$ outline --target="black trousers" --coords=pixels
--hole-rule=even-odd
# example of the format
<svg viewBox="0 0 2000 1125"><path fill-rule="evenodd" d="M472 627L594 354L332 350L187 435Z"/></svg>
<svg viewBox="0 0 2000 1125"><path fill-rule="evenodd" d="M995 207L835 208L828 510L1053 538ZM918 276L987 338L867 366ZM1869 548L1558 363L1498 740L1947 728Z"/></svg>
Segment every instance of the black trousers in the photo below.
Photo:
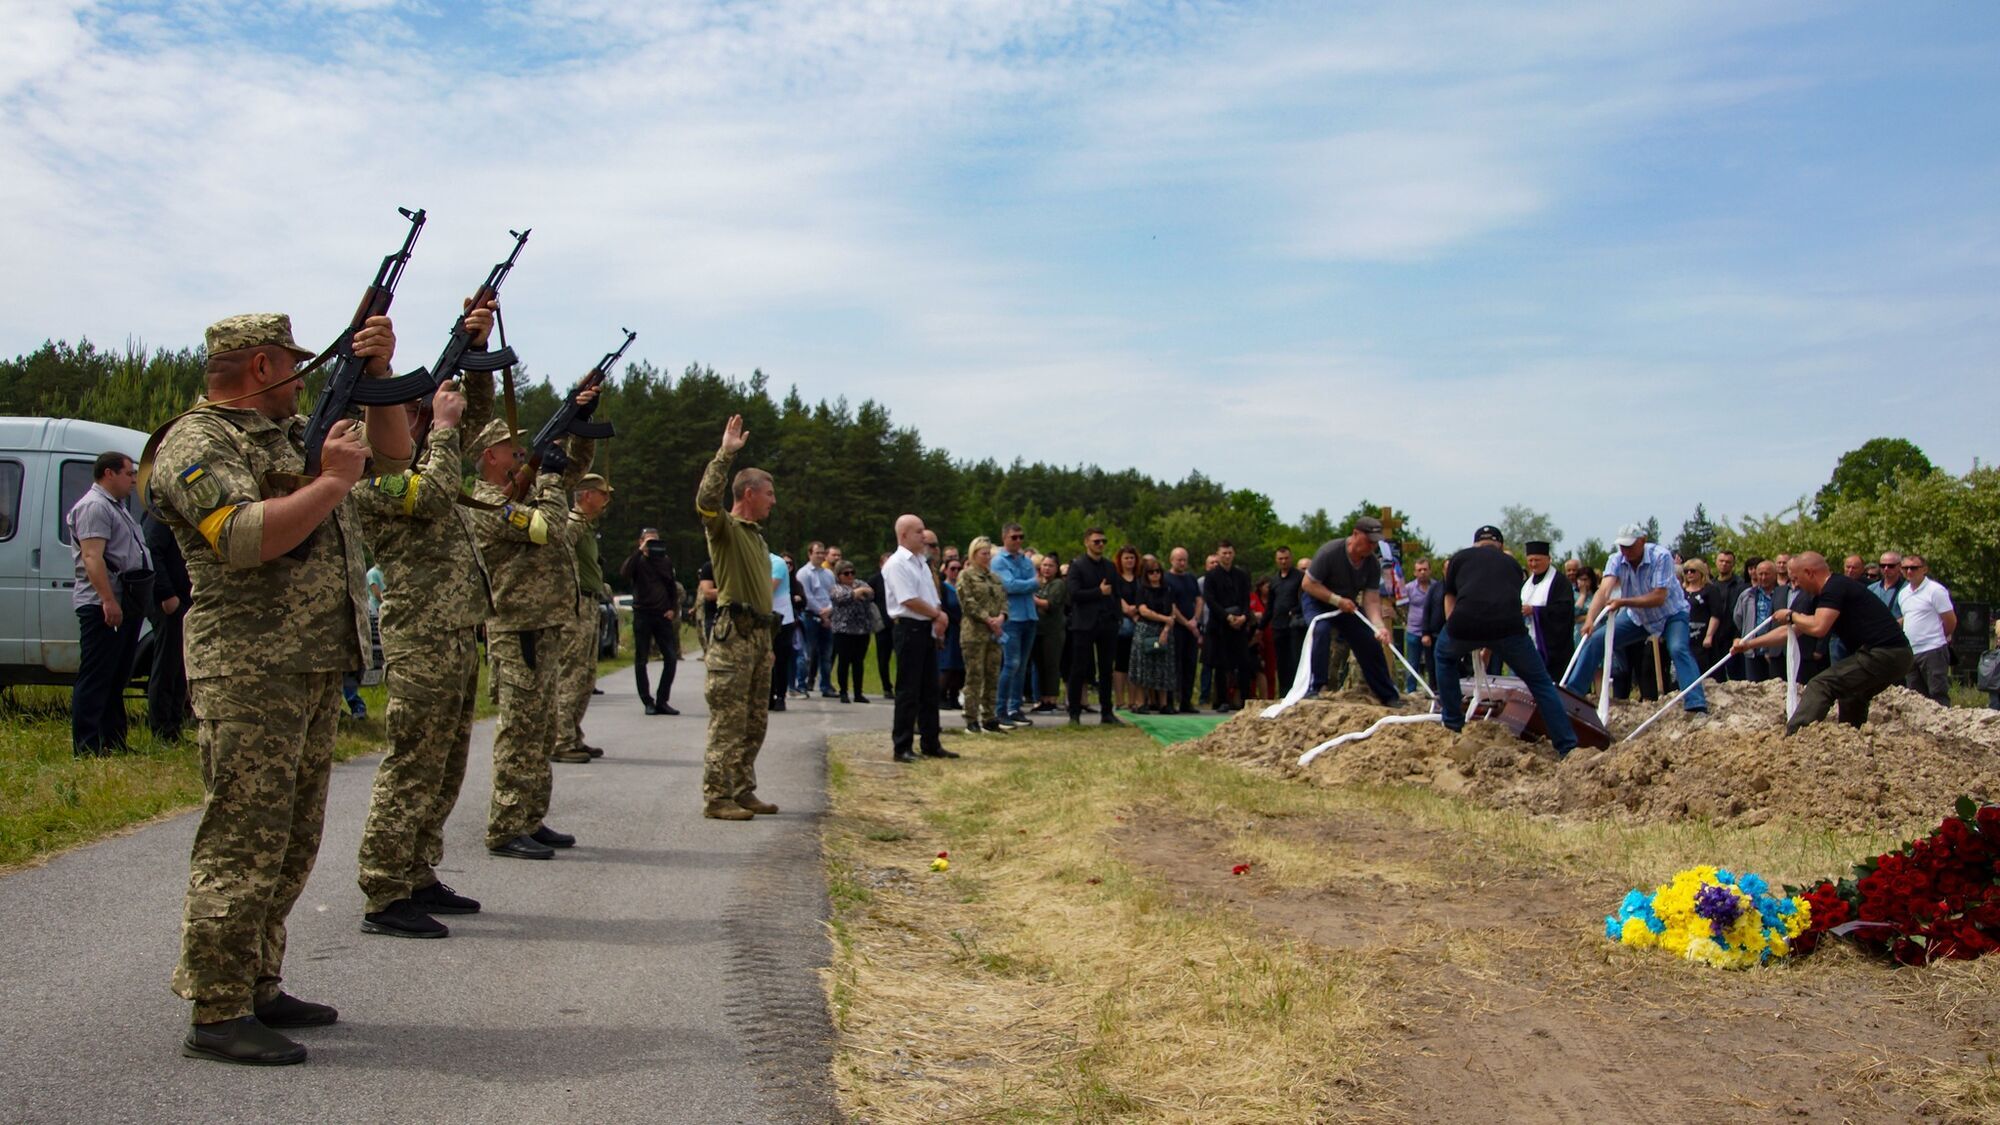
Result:
<svg viewBox="0 0 2000 1125"><path fill-rule="evenodd" d="M1177 689L1174 701L1183 709L1191 709L1197 671L1198 647L1193 633L1183 626L1175 625L1172 629L1174 659L1176 664L1176 677Z"/></svg>
<svg viewBox="0 0 2000 1125"><path fill-rule="evenodd" d="M852 681L851 696L858 697L863 695L863 677L864 659L870 638L868 633L853 634L833 633L832 648L834 676L838 689L844 696L850 694L849 682Z"/></svg>
<svg viewBox="0 0 2000 1125"><path fill-rule="evenodd" d="M634 670L638 695L642 701L656 706L667 703L676 674L679 651L678 621L667 619L655 612L635 612L633 618ZM649 678L648 661L650 652L656 646L664 659L657 696L652 693Z"/></svg>
<svg viewBox="0 0 2000 1125"><path fill-rule="evenodd" d="M1254 672L1249 645L1249 634L1243 630L1230 627L1226 620L1219 617L1211 618L1214 626L1209 636L1209 658L1214 669L1212 705L1219 707L1230 701L1230 683L1232 676L1236 682L1239 700L1247 700L1251 697L1254 681Z"/></svg>
<svg viewBox="0 0 2000 1125"><path fill-rule="evenodd" d="M182 606L173 614L155 613L152 618L155 634L155 644L148 682L148 725L158 740L169 741L179 738L191 715L187 680L185 671L184 622L186 607Z"/></svg>
<svg viewBox="0 0 2000 1125"><path fill-rule="evenodd" d="M79 667L72 693L73 751L86 754L127 750L127 720L122 693L132 676L143 615L142 598L125 592L121 597L122 624L115 629L106 624L101 606L78 607L80 649Z"/></svg>
<svg viewBox="0 0 2000 1125"><path fill-rule="evenodd" d="M1374 633L1360 617L1351 613L1343 613L1328 620L1320 626L1332 637L1345 642L1361 671L1369 690L1383 703L1392 703L1400 698L1389 671L1387 658ZM1312 684L1324 685L1331 645L1314 645Z"/></svg>
<svg viewBox="0 0 2000 1125"><path fill-rule="evenodd" d="M1282 698L1290 688L1296 676L1303 644L1305 631L1303 626L1274 627L1272 632L1277 664L1277 681L1274 685L1275 694Z"/></svg>
<svg viewBox="0 0 2000 1125"><path fill-rule="evenodd" d="M893 626L887 627L875 634L875 654L881 690L885 694L893 694L896 680L892 673L892 657L895 646L895 636Z"/></svg>
<svg viewBox="0 0 2000 1125"><path fill-rule="evenodd" d="M915 743L926 753L941 752L939 713L939 686L936 645L929 620L919 618L898 618L892 627L897 665L892 744L896 754L910 754Z"/></svg>
<svg viewBox="0 0 2000 1125"><path fill-rule="evenodd" d="M772 644L773 668L770 699L772 704L781 706L794 679L793 673L797 654L794 647L794 639L798 631L797 622L781 625L774 630Z"/></svg>
<svg viewBox="0 0 2000 1125"><path fill-rule="evenodd" d="M1099 632L1072 631L1070 635L1071 649L1067 679L1068 712L1072 718L1080 717L1084 709L1084 685L1094 679L1101 715L1109 717L1114 712L1111 697L1112 674L1118 638L1114 624L1111 629Z"/></svg>

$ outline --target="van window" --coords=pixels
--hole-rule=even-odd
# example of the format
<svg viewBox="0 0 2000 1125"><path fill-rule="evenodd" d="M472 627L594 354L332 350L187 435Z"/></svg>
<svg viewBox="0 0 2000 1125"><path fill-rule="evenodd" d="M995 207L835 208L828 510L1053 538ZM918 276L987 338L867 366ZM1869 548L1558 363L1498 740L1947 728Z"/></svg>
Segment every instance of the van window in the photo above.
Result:
<svg viewBox="0 0 2000 1125"><path fill-rule="evenodd" d="M89 489L93 482L93 461L66 460L61 463L59 483L60 491L58 510L54 513L60 541L67 545L71 543L67 514Z"/></svg>
<svg viewBox="0 0 2000 1125"><path fill-rule="evenodd" d="M24 470L21 462L10 460L0 460L0 541L11 540L15 535L18 528Z"/></svg>

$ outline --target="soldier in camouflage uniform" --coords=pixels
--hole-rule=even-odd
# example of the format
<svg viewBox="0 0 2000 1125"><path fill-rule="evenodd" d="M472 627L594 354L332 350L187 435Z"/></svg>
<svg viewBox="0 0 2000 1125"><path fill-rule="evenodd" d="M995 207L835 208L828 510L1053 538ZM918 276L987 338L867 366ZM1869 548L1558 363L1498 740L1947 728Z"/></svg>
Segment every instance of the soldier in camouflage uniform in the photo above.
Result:
<svg viewBox="0 0 2000 1125"><path fill-rule="evenodd" d="M1006 618L1007 596L1001 579L991 569L992 544L990 538L980 535L969 544L956 586L963 613L960 645L965 667L964 712L968 732L1005 733L998 724L996 701L1002 648L998 642Z"/></svg>
<svg viewBox="0 0 2000 1125"><path fill-rule="evenodd" d="M150 475L150 498L184 553L194 593L185 628L186 665L202 760L205 800L192 851L175 991L195 1005L184 1055L273 1066L304 1061L306 1048L272 1029L333 1023L336 1010L280 991L287 917L306 881L319 847L337 721L342 713L341 675L364 666L367 628L362 539L349 497L370 452L383 472L408 467L410 432L398 407L367 407L365 428L340 421L323 443L320 476L302 482L304 417L298 416L297 363L311 355L293 341L288 316L253 313L221 320L207 329L206 392L194 410L165 429ZM353 336L354 353L368 358L370 376L387 376L395 339L388 317L375 317ZM307 549L303 561L287 555L302 543Z"/></svg>
<svg viewBox="0 0 2000 1125"><path fill-rule="evenodd" d="M562 746L551 758L556 762L585 763L602 755L603 751L584 742L581 723L594 689L600 626L600 594L604 586L595 522L608 505L614 489L601 474L588 473L581 480L569 518L576 563L577 606L574 618L564 626L562 644L563 653L558 673L557 737Z"/></svg>
<svg viewBox="0 0 2000 1125"><path fill-rule="evenodd" d="M464 447L492 416L492 373L466 372L464 394L448 385L435 394L427 447L416 469L364 479L354 492L363 530L387 582L380 615L388 695L386 717L390 746L376 772L358 857L359 884L366 898L362 932L417 938L443 938L450 931L429 915L477 913L481 905L439 881L434 869L443 856L443 827L457 799L464 777L474 718L479 666L478 627L490 612L488 584L468 510L460 504ZM481 349L495 315L490 304L467 314L466 324ZM405 406L415 441L420 410L415 402Z"/></svg>
<svg viewBox="0 0 2000 1125"><path fill-rule="evenodd" d="M740 416L729 418L719 449L701 479L694 507L703 521L718 597L718 614L705 658L706 674L705 697L710 713L703 779L704 815L715 819L750 820L754 814L775 814L780 810L756 797L754 764L767 728L772 669L771 642L777 619L772 612L771 557L759 526L775 506L775 490L769 473L749 467L730 477L730 466L747 439Z"/></svg>
<svg viewBox="0 0 2000 1125"><path fill-rule="evenodd" d="M573 846L575 837L550 829L543 821L548 811L552 781L549 758L558 741L556 678L560 664L562 627L574 618L577 593L567 497L587 469L595 443L577 438L554 466L545 462L528 496L517 504L508 498L504 486L525 455L504 420L495 419L473 443L480 476L472 496L484 504L472 517L491 586L493 612L486 624L488 646L495 665L499 710L494 742L494 778L486 841L490 854L510 858L551 859L554 848ZM596 398L594 387L579 397L586 402Z"/></svg>

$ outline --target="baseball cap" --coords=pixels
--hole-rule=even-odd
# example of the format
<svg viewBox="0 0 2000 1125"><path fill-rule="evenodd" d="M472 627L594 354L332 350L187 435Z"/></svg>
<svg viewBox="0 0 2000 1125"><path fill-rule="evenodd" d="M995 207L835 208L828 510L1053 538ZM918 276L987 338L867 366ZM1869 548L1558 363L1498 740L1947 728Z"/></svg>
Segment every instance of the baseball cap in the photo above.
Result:
<svg viewBox="0 0 2000 1125"><path fill-rule="evenodd" d="M213 355L262 346L279 346L304 359L314 358L315 353L300 346L294 340L289 315L280 313L251 313L227 317L212 324L205 330L205 343L208 354Z"/></svg>
<svg viewBox="0 0 2000 1125"><path fill-rule="evenodd" d="M585 474L580 480L577 486L578 490L594 490L601 491L610 496L615 491L603 475L594 472Z"/></svg>
<svg viewBox="0 0 2000 1125"><path fill-rule="evenodd" d="M1504 534L1498 527L1492 525L1483 525L1475 531L1473 538L1475 544L1488 541L1505 543Z"/></svg>
<svg viewBox="0 0 2000 1125"><path fill-rule="evenodd" d="M1383 533L1383 526L1380 520L1371 516L1364 516L1359 518L1354 522L1353 529L1365 532L1379 541Z"/></svg>
<svg viewBox="0 0 2000 1125"><path fill-rule="evenodd" d="M1646 530L1638 524L1627 524L1620 528L1615 541L1616 546L1622 548L1629 547L1637 543L1646 537Z"/></svg>

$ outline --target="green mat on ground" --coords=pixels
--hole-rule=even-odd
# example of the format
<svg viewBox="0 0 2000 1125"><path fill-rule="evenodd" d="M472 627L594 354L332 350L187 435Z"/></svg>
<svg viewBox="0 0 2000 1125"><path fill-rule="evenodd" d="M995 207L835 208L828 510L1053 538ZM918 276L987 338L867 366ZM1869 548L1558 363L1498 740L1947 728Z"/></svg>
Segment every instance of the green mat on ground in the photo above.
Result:
<svg viewBox="0 0 2000 1125"><path fill-rule="evenodd" d="M1120 717L1137 727L1163 745L1170 745L1195 739L1203 736L1227 720L1231 716L1207 714L1142 715L1120 710Z"/></svg>

